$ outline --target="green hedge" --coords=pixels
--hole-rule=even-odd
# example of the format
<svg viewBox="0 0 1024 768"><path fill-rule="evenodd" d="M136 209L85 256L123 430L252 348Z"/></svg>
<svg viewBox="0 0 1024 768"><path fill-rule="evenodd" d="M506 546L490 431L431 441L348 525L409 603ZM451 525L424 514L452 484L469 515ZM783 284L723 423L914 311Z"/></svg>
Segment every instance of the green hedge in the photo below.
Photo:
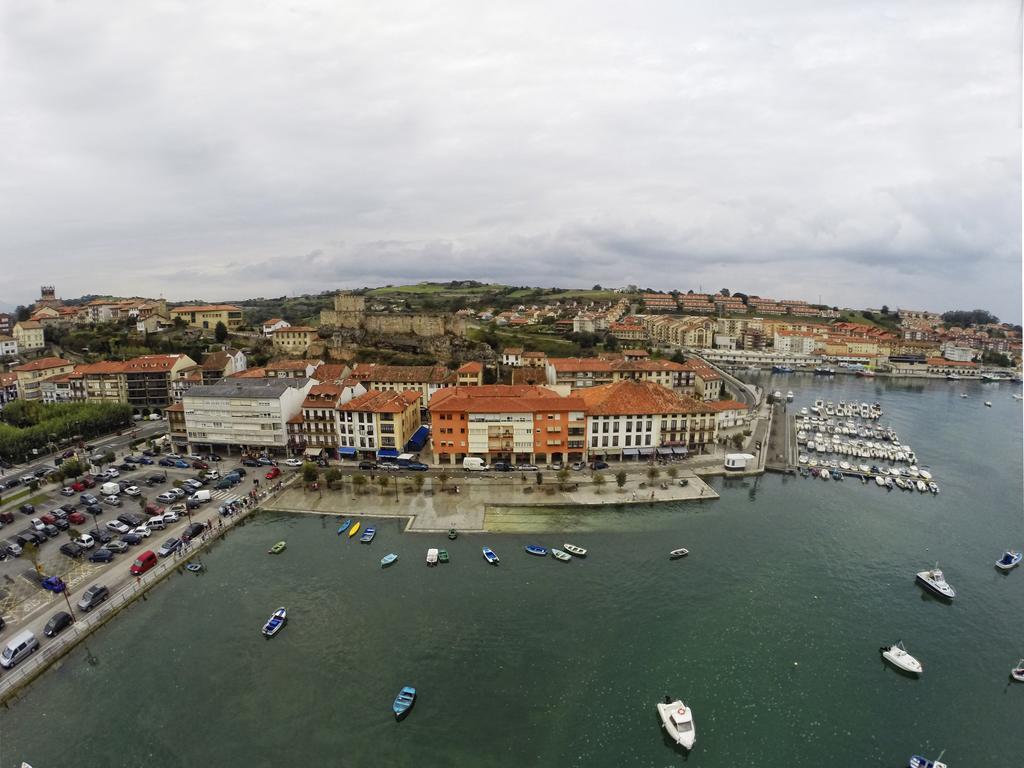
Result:
<svg viewBox="0 0 1024 768"><path fill-rule="evenodd" d="M36 401L26 401L16 400L5 407L0 416L0 457L13 462L23 461L30 457L33 449L47 449L51 444L62 445L78 434L85 440L131 425L132 409L128 404L110 403L72 403L46 404Z"/></svg>

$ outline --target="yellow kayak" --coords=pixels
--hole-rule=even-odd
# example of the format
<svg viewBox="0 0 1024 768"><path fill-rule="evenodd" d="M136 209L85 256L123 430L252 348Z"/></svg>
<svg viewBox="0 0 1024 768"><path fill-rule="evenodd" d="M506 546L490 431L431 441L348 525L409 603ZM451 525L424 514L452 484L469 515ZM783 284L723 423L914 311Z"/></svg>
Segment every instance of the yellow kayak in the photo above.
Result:
<svg viewBox="0 0 1024 768"><path fill-rule="evenodd" d="M350 538L356 535L360 528L360 522L356 521L349 530L348 535Z"/></svg>

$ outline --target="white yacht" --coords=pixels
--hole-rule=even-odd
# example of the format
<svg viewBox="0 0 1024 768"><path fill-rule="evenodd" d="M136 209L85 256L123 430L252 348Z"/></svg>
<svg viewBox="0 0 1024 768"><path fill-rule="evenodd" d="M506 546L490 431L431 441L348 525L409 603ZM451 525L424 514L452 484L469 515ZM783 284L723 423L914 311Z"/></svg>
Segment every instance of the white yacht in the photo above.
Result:
<svg viewBox="0 0 1024 768"><path fill-rule="evenodd" d="M786 392L786 398L787 402L792 402L794 399L794 394L791 390Z"/></svg>
<svg viewBox="0 0 1024 768"><path fill-rule="evenodd" d="M695 728L692 711L681 700L669 701L666 695L666 702L656 704L664 728L673 741L688 750L692 749L695 742Z"/></svg>
<svg viewBox="0 0 1024 768"><path fill-rule="evenodd" d="M887 647L880 648L883 657L897 668L909 673L921 675L923 671L923 665L904 648L902 641L898 641L895 645Z"/></svg>
<svg viewBox="0 0 1024 768"><path fill-rule="evenodd" d="M940 570L936 564L936 568L916 573L916 580L927 589L937 595L949 599L953 599L956 593L952 586L947 583L941 570Z"/></svg>

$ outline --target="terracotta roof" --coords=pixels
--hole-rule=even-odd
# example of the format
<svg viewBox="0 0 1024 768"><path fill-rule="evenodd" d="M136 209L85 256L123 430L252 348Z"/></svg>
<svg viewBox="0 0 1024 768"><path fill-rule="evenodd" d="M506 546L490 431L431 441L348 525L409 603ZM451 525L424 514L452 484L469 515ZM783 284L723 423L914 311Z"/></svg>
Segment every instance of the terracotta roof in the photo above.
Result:
<svg viewBox="0 0 1024 768"><path fill-rule="evenodd" d="M527 351L522 353L522 357L527 358L546 358L546 353L539 351Z"/></svg>
<svg viewBox="0 0 1024 768"><path fill-rule="evenodd" d="M553 390L541 386L521 385L485 385L477 387L444 388L435 393L430 402L430 411L460 411L478 413L517 413L556 410L583 410L583 400L575 396L562 396Z"/></svg>
<svg viewBox="0 0 1024 768"><path fill-rule="evenodd" d="M183 403L178 402L170 405L164 408L165 413L170 411L177 412L184 412L184 407Z"/></svg>
<svg viewBox="0 0 1024 768"><path fill-rule="evenodd" d="M280 318L270 318L272 319L265 320L262 325L266 326L273 325L278 323L287 322Z"/></svg>
<svg viewBox="0 0 1024 768"><path fill-rule="evenodd" d="M650 353L647 350L641 349L623 349L622 351L623 355L628 356L641 357L648 358Z"/></svg>
<svg viewBox="0 0 1024 768"><path fill-rule="evenodd" d="M524 351L522 347L508 347L503 350L503 354L510 355L522 355L523 351Z"/></svg>
<svg viewBox="0 0 1024 768"><path fill-rule="evenodd" d="M33 329L42 328L42 325L38 321L32 320L28 320L24 321L20 321L15 324L23 329Z"/></svg>
<svg viewBox="0 0 1024 768"><path fill-rule="evenodd" d="M262 367L256 368L250 368L243 371L232 373L226 378L241 378L245 379L266 378L267 369Z"/></svg>
<svg viewBox="0 0 1024 768"><path fill-rule="evenodd" d="M315 367L318 362L303 359L301 360L281 360L268 363L266 367L266 371L291 371L304 370L308 367Z"/></svg>
<svg viewBox="0 0 1024 768"><path fill-rule="evenodd" d="M352 399L346 403L338 406L338 410L343 411L385 413L402 413L411 405L419 401L421 393L411 390L397 392L392 390L384 391L371 391Z"/></svg>
<svg viewBox="0 0 1024 768"><path fill-rule="evenodd" d="M587 415L674 414L697 414L714 412L708 405L686 396L680 395L665 387L653 382L625 380L597 386L581 388L573 391L584 401Z"/></svg>
<svg viewBox="0 0 1024 768"><path fill-rule="evenodd" d="M363 381L388 383L393 382L410 384L415 383L429 383L444 384L449 378L451 373L443 366L415 366L385 365L369 363L356 364L351 374L353 378Z"/></svg>
<svg viewBox="0 0 1024 768"><path fill-rule="evenodd" d="M0 373L0 386L9 386L13 385L17 383L17 377L16 373L10 372L12 373Z"/></svg>
<svg viewBox="0 0 1024 768"><path fill-rule="evenodd" d="M329 364L325 363L318 366L312 376L319 381L324 382L338 382L345 374L347 366L340 364Z"/></svg>
<svg viewBox="0 0 1024 768"><path fill-rule="evenodd" d="M72 361L61 358L53 357L44 357L15 367L11 370L16 371L26 371L26 372L50 369L64 366L73 366Z"/></svg>
<svg viewBox="0 0 1024 768"><path fill-rule="evenodd" d="M483 370L483 364L477 361L471 361L464 364L457 369L457 373L481 373Z"/></svg>
<svg viewBox="0 0 1024 768"><path fill-rule="evenodd" d="M937 358L927 358L927 364L935 366L947 366L970 367L976 367L977 363L970 361L951 361L941 357Z"/></svg>
<svg viewBox="0 0 1024 768"><path fill-rule="evenodd" d="M75 372L84 375L94 375L124 373L127 370L124 362L120 361L101 361L97 362L75 366Z"/></svg>
<svg viewBox="0 0 1024 768"><path fill-rule="evenodd" d="M201 312L239 311L241 311L240 307L232 305L184 305L170 309L172 313Z"/></svg>
<svg viewBox="0 0 1024 768"><path fill-rule="evenodd" d="M124 362L127 372L160 371L168 372L186 355L178 354L169 354L167 355L146 355L134 358Z"/></svg>
<svg viewBox="0 0 1024 768"><path fill-rule="evenodd" d="M218 351L207 354L203 359L201 366L202 370L223 370L232 359L232 355L225 351Z"/></svg>

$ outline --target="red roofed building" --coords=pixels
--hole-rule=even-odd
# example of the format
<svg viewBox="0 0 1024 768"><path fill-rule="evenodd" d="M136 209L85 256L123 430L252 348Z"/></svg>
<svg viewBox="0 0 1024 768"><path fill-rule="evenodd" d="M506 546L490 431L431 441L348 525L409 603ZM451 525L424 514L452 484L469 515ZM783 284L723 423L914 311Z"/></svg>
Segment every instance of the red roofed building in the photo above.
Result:
<svg viewBox="0 0 1024 768"><path fill-rule="evenodd" d="M456 372L457 378L457 386L479 386L483 384L483 375L484 367L482 363L477 361L470 361L459 367Z"/></svg>
<svg viewBox="0 0 1024 768"><path fill-rule="evenodd" d="M540 463L579 461L586 457L586 426L582 399L576 396L564 396L551 389L537 386L483 385L475 387L449 387L436 392L429 403L433 428L432 441L435 461L440 464L458 464L468 456L480 457L487 462Z"/></svg>
<svg viewBox="0 0 1024 768"><path fill-rule="evenodd" d="M41 400L40 384L43 379L62 374L70 373L74 368L74 364L69 360L53 357L45 357L15 367L10 370L17 375L19 399L34 400Z"/></svg>
<svg viewBox="0 0 1024 768"><path fill-rule="evenodd" d="M172 391L172 383L180 369L197 366L196 362L185 354L168 354L164 355L148 355L134 358L123 363L128 404L138 411L162 410L173 402Z"/></svg>

